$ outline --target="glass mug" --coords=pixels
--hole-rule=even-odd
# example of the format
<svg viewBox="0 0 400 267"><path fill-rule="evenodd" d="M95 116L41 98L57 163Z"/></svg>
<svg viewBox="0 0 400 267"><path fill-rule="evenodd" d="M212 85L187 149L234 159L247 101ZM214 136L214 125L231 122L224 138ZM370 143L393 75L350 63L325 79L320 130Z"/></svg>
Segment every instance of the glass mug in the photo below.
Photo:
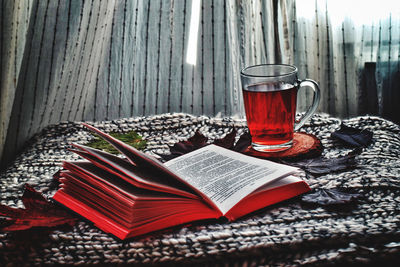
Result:
<svg viewBox="0 0 400 267"><path fill-rule="evenodd" d="M314 80L307 79L300 81L297 77L298 70L295 66L282 64L263 64L244 68L241 72L242 89L247 123L252 139L252 148L257 151L266 152L277 152L285 150L289 148L293 145L293 140L294 132L301 128L307 120L311 117L318 107L320 99L320 92L318 84ZM310 87L314 91L312 104L299 121L295 121L296 111L297 93L299 89L305 87Z"/></svg>

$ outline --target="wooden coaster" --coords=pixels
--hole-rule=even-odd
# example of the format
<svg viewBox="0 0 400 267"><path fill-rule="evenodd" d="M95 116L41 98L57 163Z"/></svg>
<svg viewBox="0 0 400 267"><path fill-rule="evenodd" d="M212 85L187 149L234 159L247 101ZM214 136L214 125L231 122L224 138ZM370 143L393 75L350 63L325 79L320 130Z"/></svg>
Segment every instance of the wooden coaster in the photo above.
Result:
<svg viewBox="0 0 400 267"><path fill-rule="evenodd" d="M286 150L278 152L261 152L254 150L250 145L244 152L245 154L256 157L261 158L272 158L291 159L293 160L299 158L310 158L320 156L322 152L323 148L321 143L319 139L315 136L310 134L299 132L295 132L293 140L293 146Z"/></svg>

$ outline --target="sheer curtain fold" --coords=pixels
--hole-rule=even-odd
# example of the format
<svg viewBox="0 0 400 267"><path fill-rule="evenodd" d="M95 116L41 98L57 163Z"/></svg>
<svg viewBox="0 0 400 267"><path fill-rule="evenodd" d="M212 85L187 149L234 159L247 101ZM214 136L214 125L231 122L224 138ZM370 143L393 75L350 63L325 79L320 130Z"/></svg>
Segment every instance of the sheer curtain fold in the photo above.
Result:
<svg viewBox="0 0 400 267"><path fill-rule="evenodd" d="M48 0L30 0L24 1L2 0L0 16L0 155L3 168L23 147L26 141L48 125L62 121L99 120L172 112L225 116L244 115L239 70L248 65L267 63L284 63L298 65L300 78L311 78L320 83L322 95L319 111L342 117L368 113L377 114L399 121L399 58L400 22L398 9L386 9L376 18L370 20L341 13L336 0L270 0L266 1L166 0L143 1L115 0L58 1ZM189 48L192 18L198 14L197 44ZM305 90L299 94L299 112L310 105L309 92ZM195 53L196 57L194 64L187 61L187 53ZM200 8L191 9L196 2Z"/></svg>

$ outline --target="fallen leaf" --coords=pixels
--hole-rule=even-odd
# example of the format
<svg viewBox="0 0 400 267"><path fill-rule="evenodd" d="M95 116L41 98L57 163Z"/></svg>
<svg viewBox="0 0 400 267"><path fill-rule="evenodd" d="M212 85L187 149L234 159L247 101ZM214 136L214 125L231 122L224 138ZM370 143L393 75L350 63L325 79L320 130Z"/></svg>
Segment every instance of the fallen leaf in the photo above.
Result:
<svg viewBox="0 0 400 267"><path fill-rule="evenodd" d="M196 131L195 135L186 140L175 143L170 149L170 154L157 154L165 161L167 161L177 157L193 151L207 145L208 138L206 137L198 131ZM237 132L236 129L234 129L223 138L215 140L211 143L228 149L233 149L236 147L234 144Z"/></svg>
<svg viewBox="0 0 400 267"><path fill-rule="evenodd" d="M143 150L147 147L147 143L144 139L143 141L142 136L141 136L134 131L128 131L130 132L122 133L114 132L110 133L110 135L123 142L139 150ZM87 144L86 145L90 147L105 151L114 154L120 154L120 152L111 145L99 136L95 134L93 134L95 138Z"/></svg>
<svg viewBox="0 0 400 267"><path fill-rule="evenodd" d="M332 133L331 136L332 137L342 142L343 143L352 147L364 147L368 146L371 142L372 141L373 133L365 129L362 130L346 126L342 124L340 129Z"/></svg>
<svg viewBox="0 0 400 267"><path fill-rule="evenodd" d="M189 143L196 147L201 147L206 145L208 140L208 138L206 137L198 131L196 131L194 136L190 137L187 141L183 141L183 143Z"/></svg>
<svg viewBox="0 0 400 267"><path fill-rule="evenodd" d="M283 163L304 169L307 172L314 175L320 175L327 174L332 172L336 172L354 168L356 165L355 157L356 153L352 152L345 156L340 157L336 158L313 158L295 162L285 161L280 161Z"/></svg>
<svg viewBox="0 0 400 267"><path fill-rule="evenodd" d="M198 131L196 131L195 135L191 137L187 140L178 142L173 145L170 149L170 154L161 154L160 156L165 160L169 160L174 158L185 154L195 150L202 147L206 145L207 143L208 138L203 135Z"/></svg>
<svg viewBox="0 0 400 267"><path fill-rule="evenodd" d="M29 229L35 227L43 227L48 228L67 224L71 225L76 224L77 218L72 216L72 215L55 204L49 201L32 187L26 183L24 193L22 197L22 201L25 207L26 208L14 208L3 205L0 204L0 215L3 219L0 226L2 231L16 231Z"/></svg>
<svg viewBox="0 0 400 267"><path fill-rule="evenodd" d="M233 130L229 133L225 135L226 136L220 139L216 139L213 143L214 144L228 149L232 149L234 146L236 136L237 132L235 128L233 128Z"/></svg>
<svg viewBox="0 0 400 267"><path fill-rule="evenodd" d="M244 152L251 144L251 140L252 140L251 136L249 132L246 132L242 134L239 139L236 143L233 148L234 151L240 152Z"/></svg>
<svg viewBox="0 0 400 267"><path fill-rule="evenodd" d="M356 193L345 192L343 189L329 189L317 188L308 193L302 195L301 200L304 202L311 204L316 204L325 206L332 205L349 204L360 198L361 196L360 194Z"/></svg>

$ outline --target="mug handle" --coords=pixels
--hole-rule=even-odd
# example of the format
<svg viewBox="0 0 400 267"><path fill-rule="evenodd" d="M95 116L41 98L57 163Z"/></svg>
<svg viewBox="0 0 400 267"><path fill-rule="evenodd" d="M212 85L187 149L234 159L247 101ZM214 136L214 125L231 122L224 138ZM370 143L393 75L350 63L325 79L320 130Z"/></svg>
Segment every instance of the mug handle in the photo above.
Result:
<svg viewBox="0 0 400 267"><path fill-rule="evenodd" d="M299 130L312 115L313 115L317 108L319 104L320 100L320 90L318 84L314 81L310 79L307 79L300 81L298 91L303 87L309 87L313 90L314 94L312 104L305 113L300 119L295 121L295 125L294 129L295 131Z"/></svg>

